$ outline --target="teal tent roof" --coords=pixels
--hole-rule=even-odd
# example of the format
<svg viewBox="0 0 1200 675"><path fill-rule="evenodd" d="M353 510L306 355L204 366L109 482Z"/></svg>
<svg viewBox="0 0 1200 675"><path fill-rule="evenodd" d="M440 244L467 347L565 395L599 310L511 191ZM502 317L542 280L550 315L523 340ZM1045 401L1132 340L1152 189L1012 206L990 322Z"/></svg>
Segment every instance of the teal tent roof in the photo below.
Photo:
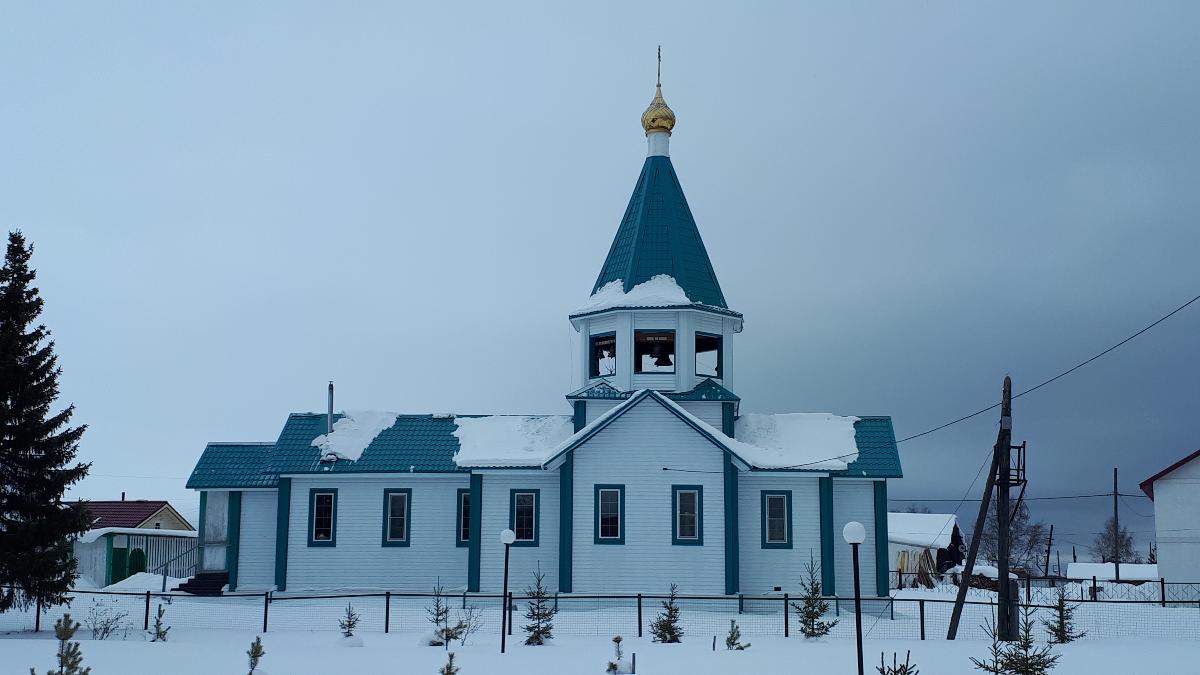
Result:
<svg viewBox="0 0 1200 675"><path fill-rule="evenodd" d="M902 473L898 450L891 418L884 416L862 417L854 424L856 445L858 450L858 458L849 464L845 470L838 472L831 472L831 475L852 477L857 476L880 478L902 478Z"/></svg>
<svg viewBox="0 0 1200 675"><path fill-rule="evenodd" d="M727 309L727 304L669 156L647 157L624 216L592 292L593 294L608 283L621 279L626 292L657 275L671 275L692 302Z"/></svg>
<svg viewBox="0 0 1200 675"><path fill-rule="evenodd" d="M277 483L277 474L268 470L274 444L270 443L209 443L202 454L186 484L189 489L243 488L275 487Z"/></svg>

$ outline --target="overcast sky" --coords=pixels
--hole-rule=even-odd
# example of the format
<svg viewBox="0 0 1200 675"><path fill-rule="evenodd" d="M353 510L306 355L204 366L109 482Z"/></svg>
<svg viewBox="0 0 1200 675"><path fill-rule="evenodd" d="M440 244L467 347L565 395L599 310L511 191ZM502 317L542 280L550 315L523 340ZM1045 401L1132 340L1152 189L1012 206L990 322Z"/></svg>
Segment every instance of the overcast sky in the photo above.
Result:
<svg viewBox="0 0 1200 675"><path fill-rule="evenodd" d="M996 401L1006 372L1020 391L1104 349L1200 293L1200 51L1197 3L879 3L771 4L571 3L116 3L7 3L0 11L0 225L28 235L62 366L62 402L75 402L92 474L73 494L93 498L169 498L194 519L198 498L182 487L206 441L274 441L289 411L322 410L327 379L338 384L338 407L420 412L568 412L563 396L572 384L568 312L589 294L646 153L638 118L653 95L655 45L664 45L663 94L678 116L671 155L730 305L747 317L736 347L743 412L815 411L892 415L899 437L911 435ZM1200 446L1199 303L1103 359L1015 403L1015 439L1029 441L1030 495L1106 492L1119 465L1124 490ZM961 498L994 441L997 415L991 413L900 447L906 477L890 486L893 498ZM1055 523L1063 540L1086 544L1111 505L1104 499L1037 503L1034 514ZM1123 514L1143 542L1154 526L1148 499L1130 499Z"/></svg>

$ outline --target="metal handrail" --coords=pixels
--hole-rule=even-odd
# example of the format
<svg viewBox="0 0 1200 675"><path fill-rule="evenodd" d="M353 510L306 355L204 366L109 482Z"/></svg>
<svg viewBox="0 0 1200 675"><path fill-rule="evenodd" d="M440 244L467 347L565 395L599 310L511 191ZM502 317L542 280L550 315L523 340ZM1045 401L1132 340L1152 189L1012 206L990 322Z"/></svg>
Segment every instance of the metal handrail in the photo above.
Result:
<svg viewBox="0 0 1200 675"><path fill-rule="evenodd" d="M155 567L152 571L152 573L157 573L161 569L163 578L161 588L162 592L166 593L167 575L167 566L173 562L195 551L199 548L198 544L173 557Z"/></svg>

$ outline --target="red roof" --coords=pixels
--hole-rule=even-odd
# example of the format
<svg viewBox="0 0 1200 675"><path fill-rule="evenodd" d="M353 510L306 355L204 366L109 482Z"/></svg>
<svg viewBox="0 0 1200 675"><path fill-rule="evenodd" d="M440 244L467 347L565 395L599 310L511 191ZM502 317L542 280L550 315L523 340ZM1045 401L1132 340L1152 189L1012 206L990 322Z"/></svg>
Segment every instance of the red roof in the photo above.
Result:
<svg viewBox="0 0 1200 675"><path fill-rule="evenodd" d="M84 501L95 522L91 525L92 529L97 529L109 527L123 527L132 528L137 527L169 503L163 500L120 500L118 501Z"/></svg>
<svg viewBox="0 0 1200 675"><path fill-rule="evenodd" d="M1153 500L1154 496L1153 491L1153 486L1154 482L1162 478L1193 460L1200 458L1200 450L1197 450L1149 478L1139 484L1139 487Z"/></svg>

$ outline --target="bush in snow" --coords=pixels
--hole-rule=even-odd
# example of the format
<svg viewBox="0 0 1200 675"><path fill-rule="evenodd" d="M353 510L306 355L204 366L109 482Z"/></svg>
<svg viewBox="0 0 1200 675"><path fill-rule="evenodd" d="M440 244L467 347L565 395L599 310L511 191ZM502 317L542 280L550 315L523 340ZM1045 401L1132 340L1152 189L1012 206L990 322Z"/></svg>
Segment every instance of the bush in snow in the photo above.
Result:
<svg viewBox="0 0 1200 675"><path fill-rule="evenodd" d="M47 675L90 675L91 671L90 667L81 669L83 659L79 643L70 641L81 624L72 621L70 614L67 613L55 623L55 635L59 642L57 654L58 667L48 672ZM30 675L36 675L36 669L30 668Z"/></svg>
<svg viewBox="0 0 1200 675"><path fill-rule="evenodd" d="M791 603L793 608L797 611L799 617L801 634L806 638L816 638L828 635L837 624L838 620L827 622L823 620L823 616L829 611L829 604L822 596L822 590L820 578L820 568L816 564L810 549L810 561L804 565L806 580L801 581L801 588L803 595L801 604Z"/></svg>
<svg viewBox="0 0 1200 675"><path fill-rule="evenodd" d="M458 632L457 638L462 646L466 646L469 638L481 628L481 610L477 607L473 605L465 608L458 613L457 624L455 628Z"/></svg>
<svg viewBox="0 0 1200 675"><path fill-rule="evenodd" d="M740 629L735 620L730 619L731 627L725 639L725 643L727 650L737 650L739 651L747 649L751 646L749 643L744 644L740 643Z"/></svg>
<svg viewBox="0 0 1200 675"><path fill-rule="evenodd" d="M1085 636L1087 632L1076 631L1073 616L1075 609L1074 604L1067 601L1065 589L1059 587L1051 620L1042 621L1051 638L1051 642L1063 644L1068 643Z"/></svg>
<svg viewBox="0 0 1200 675"><path fill-rule="evenodd" d="M96 599L90 609L85 623L91 631L94 640L104 640L119 631L127 631L128 627L123 624L123 620L127 617L129 613L119 611L115 605L116 599L107 602Z"/></svg>
<svg viewBox="0 0 1200 675"><path fill-rule="evenodd" d="M650 629L654 641L662 643L680 643L684 631L679 625L680 609L676 603L678 584L671 584L668 601L662 601L663 612L659 614L651 624Z"/></svg>
<svg viewBox="0 0 1200 675"><path fill-rule="evenodd" d="M527 586L526 591L529 601L525 617L531 622L523 627L527 635L525 645L543 645L552 638L553 625L552 620L557 611L548 600L548 593L544 583L545 574L539 571L534 573L535 585L531 588Z"/></svg>
<svg viewBox="0 0 1200 675"><path fill-rule="evenodd" d="M353 610L352 604L348 603L343 617L337 621L344 637L349 638L354 636L354 631L360 619L359 614Z"/></svg>
<svg viewBox="0 0 1200 675"><path fill-rule="evenodd" d="M248 675L253 675L257 669L261 658L265 655L265 651L262 645L261 636L256 636L255 641L251 644L250 649L246 652L249 658L249 671Z"/></svg>
<svg viewBox="0 0 1200 675"><path fill-rule="evenodd" d="M893 666L886 666L883 653L881 651L881 660L880 664L877 668L878 675L920 675L915 664L910 664L910 658L911 652L906 652L906 659L903 664L899 664L897 653L893 653Z"/></svg>
<svg viewBox="0 0 1200 675"><path fill-rule="evenodd" d="M438 675L455 675L460 671L459 667L455 665L455 654L451 652L452 653L448 653L448 662L438 671Z"/></svg>
<svg viewBox="0 0 1200 675"><path fill-rule="evenodd" d="M163 642L167 641L167 635L171 626L166 626L163 620L165 614L165 610L162 604L157 605L157 611L153 628L151 632L152 636L152 642Z"/></svg>

